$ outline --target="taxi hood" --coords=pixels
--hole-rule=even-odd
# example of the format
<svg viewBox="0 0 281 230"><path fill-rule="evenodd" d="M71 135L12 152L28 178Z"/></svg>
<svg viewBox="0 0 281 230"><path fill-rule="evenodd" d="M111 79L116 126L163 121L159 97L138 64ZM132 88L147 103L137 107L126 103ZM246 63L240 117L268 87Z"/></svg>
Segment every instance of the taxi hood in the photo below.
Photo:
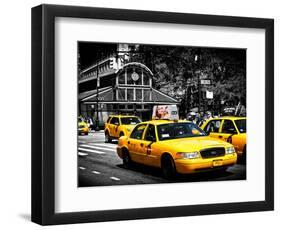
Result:
<svg viewBox="0 0 281 230"><path fill-rule="evenodd" d="M215 147L228 147L232 146L232 145L224 141L219 140L208 136L204 136L202 137L196 137L182 138L169 140L161 141L161 145L162 144L170 148L173 148L174 151L181 152L188 152L199 151L203 149Z"/></svg>

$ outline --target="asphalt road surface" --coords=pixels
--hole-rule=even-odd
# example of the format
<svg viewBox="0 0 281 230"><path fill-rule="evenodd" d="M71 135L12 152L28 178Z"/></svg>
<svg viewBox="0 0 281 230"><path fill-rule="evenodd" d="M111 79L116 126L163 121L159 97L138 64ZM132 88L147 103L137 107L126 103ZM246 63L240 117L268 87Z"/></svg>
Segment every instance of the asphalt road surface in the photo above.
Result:
<svg viewBox="0 0 281 230"><path fill-rule="evenodd" d="M242 180L246 179L246 166L242 164L237 164L228 168L226 172L207 172L190 175L181 175L175 180L167 180L163 178L160 169L139 165L135 165L133 169L127 169L123 167L122 159L119 158L116 152L117 141L112 143L104 143L104 132L102 131L89 133L89 136L78 136L78 175L79 179L78 184L79 187L97 186L116 185L152 184L161 183L186 182L212 181L231 180Z"/></svg>

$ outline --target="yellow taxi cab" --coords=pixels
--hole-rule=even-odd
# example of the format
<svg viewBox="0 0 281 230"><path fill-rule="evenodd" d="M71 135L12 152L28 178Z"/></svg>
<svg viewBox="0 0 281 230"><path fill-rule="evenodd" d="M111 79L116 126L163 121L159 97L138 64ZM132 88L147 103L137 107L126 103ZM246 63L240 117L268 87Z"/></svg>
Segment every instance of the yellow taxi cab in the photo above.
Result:
<svg viewBox="0 0 281 230"><path fill-rule="evenodd" d="M129 134L135 126L136 125L141 122L140 118L136 117L138 116L122 115L110 115L105 124L104 132L105 134L105 142L111 143L112 139L117 139L120 137L125 135L125 136Z"/></svg>
<svg viewBox="0 0 281 230"><path fill-rule="evenodd" d="M244 160L246 160L246 117L237 117L228 116L224 117L212 118L203 123L201 127L205 132L209 134L210 137L212 137L229 142L230 143L234 146L238 156L239 157Z"/></svg>
<svg viewBox="0 0 281 230"><path fill-rule="evenodd" d="M173 178L177 173L184 174L188 174L211 170L222 170L236 163L237 157L235 150L232 144L210 137L194 123L187 121L157 120L150 120L152 121L143 122L137 125L133 130L130 135L119 138L117 149L118 156L123 159L123 163L125 167L130 167L133 162L156 167L161 168L164 177L169 178Z"/></svg>
<svg viewBox="0 0 281 230"><path fill-rule="evenodd" d="M87 123L86 123L82 117L79 117L78 120L78 134L81 135L81 134L88 135L89 131L89 127Z"/></svg>

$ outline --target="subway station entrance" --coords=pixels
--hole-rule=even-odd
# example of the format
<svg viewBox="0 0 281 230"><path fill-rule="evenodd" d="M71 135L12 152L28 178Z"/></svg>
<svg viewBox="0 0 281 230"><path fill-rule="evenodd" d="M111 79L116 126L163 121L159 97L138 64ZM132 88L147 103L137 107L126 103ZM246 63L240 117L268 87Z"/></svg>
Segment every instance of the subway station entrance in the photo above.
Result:
<svg viewBox="0 0 281 230"><path fill-rule="evenodd" d="M152 115L152 110L154 105L169 104L178 104L177 100L153 88L153 74L148 67L141 63L136 62L132 62L126 64L114 74L113 78L111 74L111 85L106 86L88 91L79 94L80 114L83 116L90 116L95 119L99 116L98 119L101 123L105 122L110 114L125 114L138 116L143 120L150 120ZM96 81L103 81L104 77Z"/></svg>

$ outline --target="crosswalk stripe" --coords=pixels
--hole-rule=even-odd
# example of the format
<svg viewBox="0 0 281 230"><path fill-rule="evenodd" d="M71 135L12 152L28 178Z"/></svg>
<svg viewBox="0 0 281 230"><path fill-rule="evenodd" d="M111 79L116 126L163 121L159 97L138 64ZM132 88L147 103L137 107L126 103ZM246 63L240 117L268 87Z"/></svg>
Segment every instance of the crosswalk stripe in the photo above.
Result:
<svg viewBox="0 0 281 230"><path fill-rule="evenodd" d="M87 153L79 152L78 151L78 155L81 156L88 156L88 154Z"/></svg>
<svg viewBox="0 0 281 230"><path fill-rule="evenodd" d="M103 154L105 153L100 151L94 150L83 148L78 148L78 150L82 150L88 152L90 152L99 154Z"/></svg>
<svg viewBox="0 0 281 230"><path fill-rule="evenodd" d="M83 170L87 169L84 167L79 167L79 169Z"/></svg>
<svg viewBox="0 0 281 230"><path fill-rule="evenodd" d="M94 149L102 150L106 150L115 152L117 150L115 149L108 148L97 146L92 145L88 145L82 144L84 145L80 145L80 147L86 147Z"/></svg>
<svg viewBox="0 0 281 230"><path fill-rule="evenodd" d="M113 149L115 149L115 151L117 146L116 145L108 144L94 143L94 145L98 146L107 147Z"/></svg>
<svg viewBox="0 0 281 230"><path fill-rule="evenodd" d="M110 177L110 179L117 181L121 180L120 179L116 177Z"/></svg>
<svg viewBox="0 0 281 230"><path fill-rule="evenodd" d="M93 174L100 174L100 172L96 171L92 171Z"/></svg>

